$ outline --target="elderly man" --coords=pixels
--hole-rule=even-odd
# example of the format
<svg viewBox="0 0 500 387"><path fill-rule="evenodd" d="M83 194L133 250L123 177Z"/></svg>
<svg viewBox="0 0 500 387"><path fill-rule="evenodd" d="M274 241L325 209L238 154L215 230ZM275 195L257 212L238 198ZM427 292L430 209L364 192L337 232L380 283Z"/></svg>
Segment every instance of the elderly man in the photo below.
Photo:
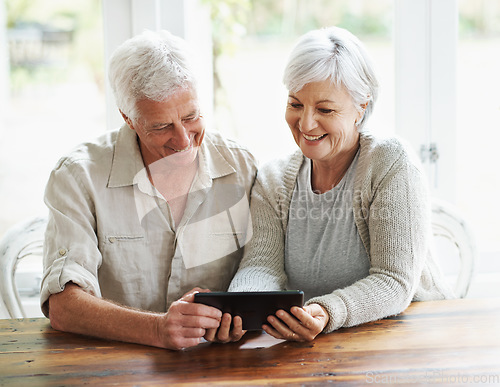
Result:
<svg viewBox="0 0 500 387"><path fill-rule="evenodd" d="M248 210L248 197L256 175L256 160L246 149L214 133L207 133L198 101L196 80L189 51L184 41L165 31L157 33L148 31L123 43L114 53L110 63L109 74L117 105L126 123L119 130L107 133L95 141L83 144L60 160L52 172L45 193L45 201L49 209L49 221L46 233L41 300L42 309L55 329L104 338L174 349L196 346L206 334L219 327L219 341L231 341L231 332L219 310L193 302L196 291L226 290L240 262L242 248L251 236L251 221Z"/></svg>

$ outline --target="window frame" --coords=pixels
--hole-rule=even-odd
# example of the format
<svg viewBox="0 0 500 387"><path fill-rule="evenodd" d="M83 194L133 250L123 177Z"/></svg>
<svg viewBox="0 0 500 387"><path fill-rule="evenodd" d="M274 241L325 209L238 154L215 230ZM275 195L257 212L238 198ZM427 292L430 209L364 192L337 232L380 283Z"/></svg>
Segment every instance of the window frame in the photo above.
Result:
<svg viewBox="0 0 500 387"><path fill-rule="evenodd" d="M457 56L458 34L458 8L456 0L442 0L438 1L426 0L396 0L395 5L395 111L396 133L410 142L423 161L429 180L432 195L454 203L456 195L457 97ZM434 145L437 152L437 159L434 163L430 151Z"/></svg>

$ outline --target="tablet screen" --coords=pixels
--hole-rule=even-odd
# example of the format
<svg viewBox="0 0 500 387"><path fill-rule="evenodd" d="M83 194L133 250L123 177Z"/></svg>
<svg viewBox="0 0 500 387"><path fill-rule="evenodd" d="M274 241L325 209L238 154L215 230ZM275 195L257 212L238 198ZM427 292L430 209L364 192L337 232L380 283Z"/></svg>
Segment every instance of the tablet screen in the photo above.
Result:
<svg viewBox="0 0 500 387"><path fill-rule="evenodd" d="M195 294L195 302L215 307L225 313L229 313L233 316L239 315L242 318L244 330L257 330L262 328L262 324L267 324L267 316L275 314L280 308L288 312L292 306L303 307L303 292L296 290L290 290L288 291L241 292L221 292L199 293Z"/></svg>

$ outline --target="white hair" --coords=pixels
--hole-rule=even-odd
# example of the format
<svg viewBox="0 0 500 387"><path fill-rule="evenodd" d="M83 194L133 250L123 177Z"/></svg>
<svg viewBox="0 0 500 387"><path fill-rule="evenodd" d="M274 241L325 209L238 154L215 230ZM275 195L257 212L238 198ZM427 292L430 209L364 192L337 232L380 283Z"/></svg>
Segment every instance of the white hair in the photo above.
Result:
<svg viewBox="0 0 500 387"><path fill-rule="evenodd" d="M360 40L347 30L337 27L329 27L308 32L300 38L290 54L284 73L283 81L288 90L292 92L298 92L307 84L313 82L320 82L329 79L337 86L342 85L347 89L358 111L362 111L362 105L367 104L363 118L358 124L358 131L362 130L366 121L372 112L378 93L378 82L369 56Z"/></svg>
<svg viewBox="0 0 500 387"><path fill-rule="evenodd" d="M162 101L172 95L179 88L196 87L196 81L192 64L193 58L186 42L167 31L163 30L158 32L146 31L122 43L112 54L109 67L109 81L114 94L117 106L123 114L132 120L139 119L136 104L140 100L147 99L157 101Z"/></svg>

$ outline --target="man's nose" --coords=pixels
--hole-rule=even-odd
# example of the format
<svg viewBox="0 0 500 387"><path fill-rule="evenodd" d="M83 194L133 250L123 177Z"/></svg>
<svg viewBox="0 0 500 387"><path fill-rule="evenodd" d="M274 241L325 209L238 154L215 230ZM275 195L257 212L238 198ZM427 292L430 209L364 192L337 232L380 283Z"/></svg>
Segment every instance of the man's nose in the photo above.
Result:
<svg viewBox="0 0 500 387"><path fill-rule="evenodd" d="M190 139L188 131L186 129L182 123L178 123L174 125L174 128L173 139L177 149L183 149L190 145Z"/></svg>

